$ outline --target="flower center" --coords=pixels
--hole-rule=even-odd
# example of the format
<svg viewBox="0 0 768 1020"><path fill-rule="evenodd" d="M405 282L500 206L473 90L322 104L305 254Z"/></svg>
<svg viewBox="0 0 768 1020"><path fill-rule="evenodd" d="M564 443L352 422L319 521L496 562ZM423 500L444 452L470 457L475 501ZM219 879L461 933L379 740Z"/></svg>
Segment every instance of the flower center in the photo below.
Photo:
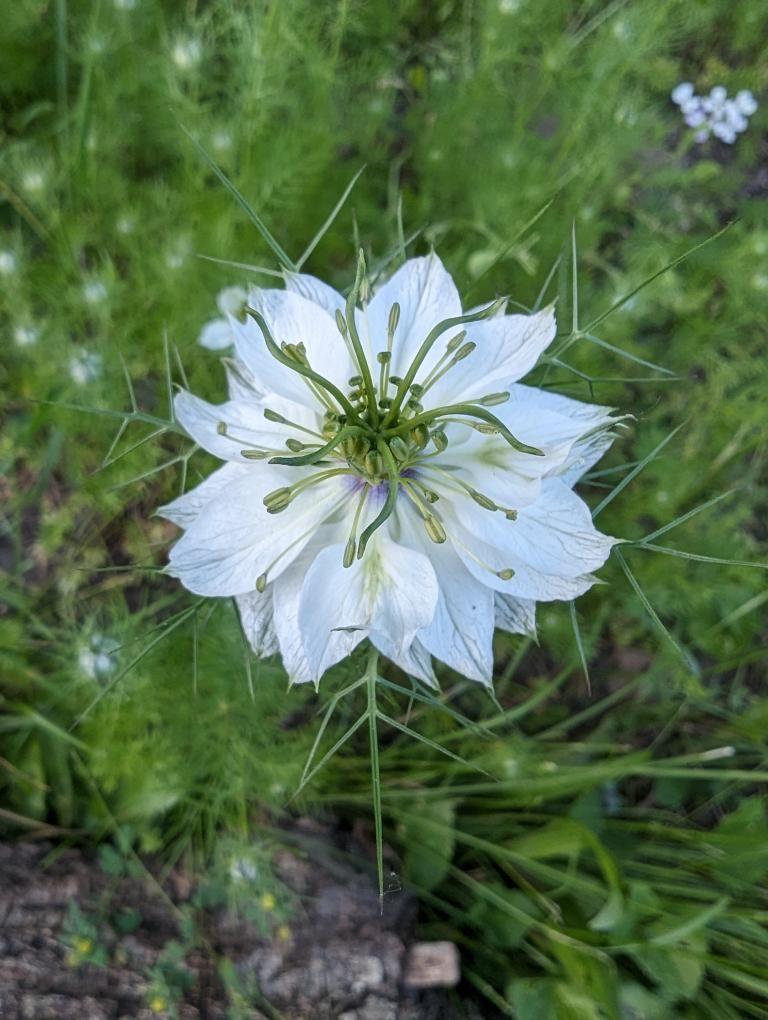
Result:
<svg viewBox="0 0 768 1020"><path fill-rule="evenodd" d="M445 424L459 422L484 434L501 436L513 449L541 457L542 451L522 443L488 408L509 400L509 392L490 394L477 400L426 408L424 402L433 386L476 349L476 343L466 340L465 325L494 315L501 305L497 300L480 311L443 319L429 332L402 376L392 375L393 350L400 321L400 304L394 303L389 311L386 348L376 355L376 379L357 329L357 303L368 295L364 256L360 251L355 283L346 301L345 312L336 311L337 326L358 372L349 379L346 393L311 366L303 343L276 343L262 314L251 308L246 309L259 325L269 352L286 367L301 376L312 394L325 410L321 429L307 441L291 438L285 443L293 456L270 457L270 462L299 467L317 465L317 472L303 476L296 484L273 491L263 499L269 513L283 512L297 496L318 483L341 474L358 479L359 498L344 558L345 566L362 557L369 539L393 513L399 493L404 493L419 511L429 538L436 542L445 542L446 534L439 514L432 507L439 497L429 485L430 477L447 476L454 490L468 495L487 510L503 512L512 520L516 512L502 507L431 462L449 447ZM368 499L373 490L387 493L376 515L357 537ZM447 334L443 353L420 379L428 355ZM274 412L266 409L265 418L308 432ZM263 450L242 451L244 456L254 459L270 456Z"/></svg>

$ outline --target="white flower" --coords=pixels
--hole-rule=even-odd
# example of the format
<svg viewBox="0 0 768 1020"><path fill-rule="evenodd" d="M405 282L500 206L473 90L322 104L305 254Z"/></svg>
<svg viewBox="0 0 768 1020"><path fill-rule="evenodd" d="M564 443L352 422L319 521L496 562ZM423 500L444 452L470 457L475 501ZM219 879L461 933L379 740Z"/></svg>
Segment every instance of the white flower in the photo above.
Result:
<svg viewBox="0 0 768 1020"><path fill-rule="evenodd" d="M7 276L12 274L16 271L18 264L15 254L11 251L6 250L4 251L0 251L0 275L4 275Z"/></svg>
<svg viewBox="0 0 768 1020"><path fill-rule="evenodd" d="M100 354L81 349L69 359L69 371L71 379L78 385L84 385L95 380L100 376L102 369L102 358Z"/></svg>
<svg viewBox="0 0 768 1020"><path fill-rule="evenodd" d="M104 301L108 296L108 291L104 283L98 280L90 280L83 285L83 297L86 303L90 305L96 305Z"/></svg>
<svg viewBox="0 0 768 1020"><path fill-rule="evenodd" d="M39 338L40 332L36 327L19 325L14 328L13 336L15 344L19 347L25 347L34 345Z"/></svg>
<svg viewBox="0 0 768 1020"><path fill-rule="evenodd" d="M223 317L211 320L205 324L198 338L198 343L205 348L212 350L221 350L230 347L234 344L234 335L229 316L237 317L242 315L247 299L247 293L243 288L235 286L222 289L217 298L217 305Z"/></svg>
<svg viewBox="0 0 768 1020"><path fill-rule="evenodd" d="M168 571L193 592L208 596L235 596L245 631L257 655L280 652L292 682L313 682L366 638L408 673L433 684L431 656L482 684L491 684L494 625L515 633L533 633L535 601L572 600L591 587L615 540L596 531L588 508L571 487L611 444L611 410L519 384L556 335L552 307L532 315L504 314L500 302L462 315L459 294L438 257L411 259L366 301L367 285L360 274L348 300L313 276L286 273L286 289L256 290L249 295L251 317L243 324L230 317L237 355L230 372L230 400L214 406L184 391L175 398L177 418L197 444L226 463L197 487L160 511L186 531L171 551Z"/></svg>
<svg viewBox="0 0 768 1020"><path fill-rule="evenodd" d="M198 64L202 56L202 47L200 43L197 39L193 38L184 39L180 37L175 43L172 49L171 54L173 61L180 70L189 70Z"/></svg>
<svg viewBox="0 0 768 1020"><path fill-rule="evenodd" d="M96 632L87 644L81 647L78 657L78 665L82 672L91 679L98 680L106 678L116 667L115 654L119 648L119 642L112 638Z"/></svg>
<svg viewBox="0 0 768 1020"><path fill-rule="evenodd" d="M694 94L694 87L692 83L688 82L682 82L673 89L671 93L671 99L676 104L682 106L692 98Z"/></svg>
<svg viewBox="0 0 768 1020"><path fill-rule="evenodd" d="M734 99L727 99L727 90L722 86L714 86L707 97L695 96L692 83L683 82L674 89L671 94L672 101L679 106L687 126L696 129L694 140L699 143L706 142L713 135L727 144L733 144L739 134L748 128L748 117L756 111L757 104L750 90L741 90Z"/></svg>
<svg viewBox="0 0 768 1020"><path fill-rule="evenodd" d="M751 91L747 90L742 90L737 93L734 102L737 109L745 116L750 116L756 112L758 105Z"/></svg>

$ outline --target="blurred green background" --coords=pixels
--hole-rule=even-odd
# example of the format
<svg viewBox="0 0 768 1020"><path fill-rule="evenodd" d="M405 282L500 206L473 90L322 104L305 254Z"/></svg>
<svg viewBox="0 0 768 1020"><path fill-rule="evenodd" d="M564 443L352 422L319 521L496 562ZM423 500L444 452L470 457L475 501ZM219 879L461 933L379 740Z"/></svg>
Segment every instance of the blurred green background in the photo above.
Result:
<svg viewBox="0 0 768 1020"><path fill-rule="evenodd" d="M20 0L4 10L0 47L0 504L0 792L6 837L42 834L63 842L102 842L230 875L229 855L261 846L298 782L324 706L360 663L345 663L314 692L288 691L280 664L250 659L229 602L199 603L159 572L175 530L151 515L158 506L213 465L164 427L132 420L107 458L120 419L92 412L131 410L128 376L143 414L166 419L169 379L217 401L224 396L223 369L196 341L222 287L269 281L246 266L277 267L268 246L184 132L205 148L294 258L311 242L357 170L366 169L305 267L341 288L350 284L358 244L376 266L397 252L402 230L411 255L435 247L470 305L504 292L525 307L557 296L560 359L543 364L531 379L632 414L629 430L580 490L593 506L645 461L600 517L605 532L636 540L686 516L657 543L716 563L631 546L576 608L548 604L539 614L541 643L498 637L497 706L458 677L445 675L443 709L416 702L410 724L492 774L492 781L406 737L381 732L386 833L392 869L420 895L420 932L457 940L467 963L456 1003L480 1002L485 1015L570 1018L768 1017L768 830L764 808L768 722L764 570L735 561L767 562L766 393L768 389L768 113L762 104L734 145L694 143L668 93L681 81L768 95L768 11L763 4L718 1L295 0L207 2ZM371 823L366 748L351 741L291 806L349 827ZM632 295L591 331L573 334L574 230L579 323L582 327ZM355 715L343 704L326 733L329 748ZM407 712L408 697L391 689L389 715ZM451 711L485 722L490 732L465 727ZM680 262L674 260L730 224L727 230ZM590 663L588 691L578 641Z"/></svg>

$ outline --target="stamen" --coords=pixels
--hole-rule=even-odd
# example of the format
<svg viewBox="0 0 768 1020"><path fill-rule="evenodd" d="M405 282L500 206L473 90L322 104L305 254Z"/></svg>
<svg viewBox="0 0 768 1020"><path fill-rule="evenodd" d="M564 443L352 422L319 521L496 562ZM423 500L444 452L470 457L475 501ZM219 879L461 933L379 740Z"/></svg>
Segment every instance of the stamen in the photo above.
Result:
<svg viewBox="0 0 768 1020"><path fill-rule="evenodd" d="M268 512L274 514L281 512L304 490L332 477L354 474L347 468L336 468L328 470L317 472L306 477L289 487L281 487L265 495L262 501Z"/></svg>
<svg viewBox="0 0 768 1020"><path fill-rule="evenodd" d="M493 406L502 404L508 401L511 395L509 391L502 392L496 393L479 398L478 402L484 406Z"/></svg>
<svg viewBox="0 0 768 1020"><path fill-rule="evenodd" d="M433 514L418 494L412 480L401 479L401 483L405 492L417 508L422 517L427 534L430 539L437 544L445 543L447 536L441 521Z"/></svg>
<svg viewBox="0 0 768 1020"><path fill-rule="evenodd" d="M356 537L359 520L369 492L370 488L367 482L363 488L355 513L349 538L344 550L343 565L345 568L351 566L354 561L357 546Z"/></svg>
<svg viewBox="0 0 768 1020"><path fill-rule="evenodd" d="M317 438L323 439L324 437L317 431L301 425L290 420L269 408L265 408L263 414L265 419L273 423L285 425Z"/></svg>
<svg viewBox="0 0 768 1020"><path fill-rule="evenodd" d="M217 424L217 434L248 449L240 449L240 455L246 459L255 460L265 459L274 454L276 450L253 444L248 440L230 433L227 423L220 421Z"/></svg>
<svg viewBox="0 0 768 1020"><path fill-rule="evenodd" d="M301 543L315 533L318 524L314 521L311 526L286 546L258 577L255 584L256 591L262 594L267 585L269 574L280 560L286 555L297 545ZM327 517L330 517L338 511L347 501L347 493L332 507L328 511Z"/></svg>

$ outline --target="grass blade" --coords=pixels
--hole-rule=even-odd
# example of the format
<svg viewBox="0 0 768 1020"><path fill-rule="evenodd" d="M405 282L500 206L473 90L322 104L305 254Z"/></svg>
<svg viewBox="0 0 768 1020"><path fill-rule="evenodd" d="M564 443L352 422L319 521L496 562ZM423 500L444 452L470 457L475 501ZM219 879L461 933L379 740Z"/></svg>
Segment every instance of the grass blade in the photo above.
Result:
<svg viewBox="0 0 768 1020"><path fill-rule="evenodd" d="M249 218L273 252L282 266L286 269L295 272L298 268L272 234L261 217L219 167L204 148L184 126L180 125L181 129L192 143L199 154Z"/></svg>
<svg viewBox="0 0 768 1020"><path fill-rule="evenodd" d="M645 457L638 463L636 467L617 484L596 507L592 514L593 519L597 517L605 507L609 505L617 495L621 493L634 479L661 451L687 423L683 422L674 429Z"/></svg>
<svg viewBox="0 0 768 1020"><path fill-rule="evenodd" d="M314 250L333 223L346 201L360 176L366 168L365 163L354 175L331 212L319 230L312 239L305 250L296 262L295 267L297 272L304 265Z"/></svg>

